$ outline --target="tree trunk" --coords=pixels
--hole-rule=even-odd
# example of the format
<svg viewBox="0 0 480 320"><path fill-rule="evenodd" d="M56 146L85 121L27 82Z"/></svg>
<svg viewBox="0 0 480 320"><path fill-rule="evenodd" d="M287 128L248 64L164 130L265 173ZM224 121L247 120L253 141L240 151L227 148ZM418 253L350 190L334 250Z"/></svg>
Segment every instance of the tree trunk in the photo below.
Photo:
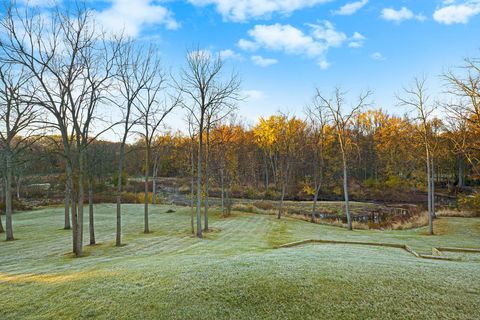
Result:
<svg viewBox="0 0 480 320"><path fill-rule="evenodd" d="M460 156L458 162L458 188L463 188L465 184L464 181L464 162L463 157Z"/></svg>
<svg viewBox="0 0 480 320"><path fill-rule="evenodd" d="M19 176L16 180L16 196L17 200L20 200L21 199L20 192L21 179Z"/></svg>
<svg viewBox="0 0 480 320"><path fill-rule="evenodd" d="M231 202L229 194L229 187L227 187L225 191L226 206L227 215L230 215L231 211Z"/></svg>
<svg viewBox="0 0 480 320"><path fill-rule="evenodd" d="M195 214L194 205L194 177L192 174L191 185L190 205L191 209L191 233L194 234L195 234L194 218Z"/></svg>
<svg viewBox="0 0 480 320"><path fill-rule="evenodd" d="M277 219L280 219L283 212L283 207L285 192L286 186L285 186L286 184L283 180L282 185L282 190L280 202L279 209L277 217Z"/></svg>
<svg viewBox="0 0 480 320"><path fill-rule="evenodd" d="M93 197L93 186L92 179L89 179L88 184L88 192L89 212L89 227L90 245L95 245L96 243L95 239L94 222L94 218Z"/></svg>
<svg viewBox="0 0 480 320"><path fill-rule="evenodd" d="M435 203L435 174L434 159L432 156L431 165L431 176L432 174L431 181L431 194L432 218L436 218Z"/></svg>
<svg viewBox="0 0 480 320"><path fill-rule="evenodd" d="M158 156L156 156L155 159L153 168L152 187L152 199L151 203L152 205L156 204L157 194L157 187L156 183L158 170Z"/></svg>
<svg viewBox="0 0 480 320"><path fill-rule="evenodd" d="M148 204L149 206L148 196L148 192L149 172L149 154L150 154L148 145L147 147L146 145L145 164L145 175L144 196L144 233L146 234L150 232L149 227Z"/></svg>
<svg viewBox="0 0 480 320"><path fill-rule="evenodd" d="M277 175L277 170L275 164L274 156L270 156L270 161L272 168L272 174L275 186L276 184L277 186L277 178L278 180Z"/></svg>
<svg viewBox="0 0 480 320"><path fill-rule="evenodd" d="M264 158L263 156L264 161L265 173L265 194L267 194L269 186L269 177L268 172L269 170L267 161L267 157L265 153L264 154Z"/></svg>
<svg viewBox="0 0 480 320"><path fill-rule="evenodd" d="M316 207L317 207L318 196L320 189L321 186L320 183L315 182L315 189L313 203L311 218L311 221L312 223L315 222Z"/></svg>
<svg viewBox="0 0 480 320"><path fill-rule="evenodd" d="M222 217L224 217L224 212L225 214L224 207L224 176L223 169L220 170L221 178L221 207Z"/></svg>
<svg viewBox="0 0 480 320"><path fill-rule="evenodd" d="M289 165L288 160L286 160L287 162L285 171L283 177L280 177L282 184L282 191L281 196L279 209L278 213L277 218L280 219L283 212L284 198L286 190L286 187L288 175Z"/></svg>
<svg viewBox="0 0 480 320"><path fill-rule="evenodd" d="M206 141L206 147L205 168L205 198L204 227L204 231L208 231L209 229L208 221L209 199L209 160L210 144L210 140L209 142L210 134L209 129L207 126Z"/></svg>
<svg viewBox="0 0 480 320"><path fill-rule="evenodd" d="M425 146L426 150L427 170L427 194L428 202L427 200L428 210L429 231L429 235L433 235L433 228L432 203L431 190L432 192L431 183L431 170L430 166L431 164L429 151L428 147L428 143L426 141Z"/></svg>
<svg viewBox="0 0 480 320"><path fill-rule="evenodd" d="M317 204L319 185L318 180L317 166L318 154L316 149L313 155L313 168L314 188L314 195L311 215L310 220L311 223L314 223L315 221L316 208Z"/></svg>
<svg viewBox="0 0 480 320"><path fill-rule="evenodd" d="M65 186L65 190L64 211L64 229L67 230L71 229L70 214L70 194L69 185L68 180L67 182L68 176L66 179Z"/></svg>
<svg viewBox="0 0 480 320"><path fill-rule="evenodd" d="M315 188L314 201L313 205L312 212L311 222L315 222L314 221L316 210L318 199L319 194L323 184L324 170L324 169L324 168L323 146L322 145L322 150L320 152L320 167L318 180L315 181Z"/></svg>
<svg viewBox="0 0 480 320"><path fill-rule="evenodd" d="M157 193L156 188L156 179L155 174L152 178L152 194L151 203L152 205L156 204Z"/></svg>
<svg viewBox="0 0 480 320"><path fill-rule="evenodd" d="M78 206L77 208L78 212L77 217L78 221L77 230L77 245L76 256L83 256L83 227L84 205L84 192L83 177L84 173L83 160L84 162L83 155L83 151L80 151L79 155L78 166Z"/></svg>
<svg viewBox="0 0 480 320"><path fill-rule="evenodd" d="M4 201L5 199L5 195L4 191L5 187L5 181L6 180L2 179L3 185L1 191L1 197ZM5 231L4 227L3 226L1 216L1 212L0 214L0 233L4 233Z"/></svg>
<svg viewBox="0 0 480 320"><path fill-rule="evenodd" d="M194 173L195 175L195 171L194 164L195 166L194 155L194 149L193 142L192 140L191 155L191 176L190 197L191 217L191 233L195 235L194 218L195 213L194 206L194 196L195 180Z"/></svg>
<svg viewBox="0 0 480 320"><path fill-rule="evenodd" d="M77 232L78 224L77 213L76 192L74 189L73 172L72 165L68 159L67 162L66 168L67 174L67 179L68 187L70 191L71 218L72 228L72 237L73 253L77 253L77 237L78 233Z"/></svg>
<svg viewBox="0 0 480 320"><path fill-rule="evenodd" d="M116 207L116 246L118 247L122 245L121 240L121 204L122 182L122 175L123 167L124 153L125 147L123 141L120 147L119 163L118 164L117 184Z"/></svg>
<svg viewBox="0 0 480 320"><path fill-rule="evenodd" d="M196 211L197 217L197 237L202 238L202 233L201 210L201 201L202 179L202 169L203 147L203 129L202 125L200 125L199 132L199 146L197 164L197 207Z"/></svg>
<svg viewBox="0 0 480 320"><path fill-rule="evenodd" d="M352 230L352 224L349 205L348 183L348 177L347 164L345 152L346 151L342 150L343 174L343 184L344 194L345 212L347 219L348 230Z"/></svg>
<svg viewBox="0 0 480 320"><path fill-rule="evenodd" d="M2 221L1 217L1 213L0 216L0 233L4 233L5 232Z"/></svg>
<svg viewBox="0 0 480 320"><path fill-rule="evenodd" d="M14 239L13 233L12 212L12 196L11 192L12 180L12 156L10 151L6 149L6 167L5 190L5 202L6 224L6 241L13 241Z"/></svg>

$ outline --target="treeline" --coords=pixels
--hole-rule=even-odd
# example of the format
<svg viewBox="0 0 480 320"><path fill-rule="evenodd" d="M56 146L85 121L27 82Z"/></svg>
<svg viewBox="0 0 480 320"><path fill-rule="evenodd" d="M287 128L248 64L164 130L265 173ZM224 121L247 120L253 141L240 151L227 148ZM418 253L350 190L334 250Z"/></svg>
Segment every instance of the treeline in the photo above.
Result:
<svg viewBox="0 0 480 320"><path fill-rule="evenodd" d="M317 200L324 195L335 194L344 198L348 227L352 228L349 206L349 194L366 186L379 189L394 188L427 190L430 232L435 212L435 189L440 184L461 187L478 179L480 118L479 60L465 59L465 66L443 75L448 91L440 102L429 98L425 80L420 78L398 95L398 104L409 116L398 117L370 107L372 93L366 92L350 103L342 89L337 89L330 95L319 89L315 91L311 104L302 114L277 114L259 121L254 127L248 127L235 119L238 103L243 99L239 74L229 73L220 55L198 48L187 52L184 68L170 72L161 62L157 48L119 34L107 34L97 26L94 13L82 5L57 6L45 13L28 6L5 2L0 24L0 151L4 190L6 240L13 240L12 193L16 185L18 194L22 179L32 174L55 173L63 175L65 211L64 228L72 230L72 249L77 256L83 255L84 204L88 202L89 243L95 244L94 194L105 180L116 199L116 246L122 246L122 197L127 176L141 176L144 183L144 232L149 233L149 187L158 175L184 177L188 184L192 211L191 230L199 237L208 229L209 196L213 192L220 196L222 213L229 210L229 200L238 189L250 190L279 200L278 219L283 215L283 200L300 195L314 199L313 214ZM184 133L161 133L173 109L184 109L186 123ZM98 140L105 132L112 132L119 138L115 143ZM133 144L127 143L134 137L139 140Z"/></svg>
<svg viewBox="0 0 480 320"><path fill-rule="evenodd" d="M209 158L211 193L220 198L222 182L231 195L276 200L281 196L282 145L287 134L294 135L297 144L289 160L290 165L286 187L287 199L311 200L317 188L319 199L341 199L343 194L341 181L343 176L342 158L336 131L332 124L325 124L321 131L311 119L310 109L308 114L296 116L277 114L265 119L261 118L255 126L249 126L233 118L213 127L210 132ZM412 191L427 192L424 145L419 124L411 117L390 115L381 109L361 110L353 116L348 133L349 149L347 153L348 169L352 191L356 198L398 201L406 200L401 196ZM445 191L460 191L478 184L477 164L474 147L466 155L457 148L457 132L450 131L440 118L432 118L432 149L431 154L435 185ZM179 177L185 193L190 190L192 139L181 132L163 131L153 138L149 159L150 184L148 192L153 192L151 183L160 177ZM59 137L52 136L37 139L21 154L25 160L14 172L14 187L31 175L30 184L39 176L52 174L64 181L65 169ZM96 180L111 186L117 178L118 155L120 144L116 142L96 140L90 144L88 168ZM126 145L125 164L122 175L124 183L130 178L141 178L145 172L145 148L143 139L139 138L133 143Z"/></svg>

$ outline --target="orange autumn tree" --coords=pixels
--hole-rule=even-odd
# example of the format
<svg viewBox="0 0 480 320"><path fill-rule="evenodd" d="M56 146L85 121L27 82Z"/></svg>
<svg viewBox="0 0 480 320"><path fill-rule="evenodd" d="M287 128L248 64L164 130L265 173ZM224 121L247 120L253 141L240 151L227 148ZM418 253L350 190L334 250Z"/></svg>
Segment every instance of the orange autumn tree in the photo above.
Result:
<svg viewBox="0 0 480 320"><path fill-rule="evenodd" d="M275 148L277 142L276 123L278 121L277 116L271 116L267 118L260 117L259 122L253 129L253 131L255 142L262 151L263 155L265 189L267 194L270 182L269 179L270 166L272 170L272 176L276 185L277 154L277 150Z"/></svg>
<svg viewBox="0 0 480 320"><path fill-rule="evenodd" d="M304 146L305 138L306 123L298 118L282 114L274 115L267 119L261 118L259 123L253 130L256 142L270 158L273 164L275 162L274 171L276 177L277 187L281 193L277 218L280 219L282 215L284 207L284 199L291 171L297 157Z"/></svg>
<svg viewBox="0 0 480 320"><path fill-rule="evenodd" d="M210 133L211 145L211 152L212 168L216 173L217 182L219 183L221 191L221 208L222 216L225 216L225 212L230 213L230 207L229 192L238 167L238 154L236 148L236 141L241 138L242 133L237 126L224 124L222 123L213 128Z"/></svg>

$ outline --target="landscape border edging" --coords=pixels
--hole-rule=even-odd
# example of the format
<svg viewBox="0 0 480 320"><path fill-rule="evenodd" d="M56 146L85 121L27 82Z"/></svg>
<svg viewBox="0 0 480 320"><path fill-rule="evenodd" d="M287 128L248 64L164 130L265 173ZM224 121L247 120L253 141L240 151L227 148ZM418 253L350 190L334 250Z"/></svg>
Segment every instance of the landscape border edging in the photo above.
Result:
<svg viewBox="0 0 480 320"><path fill-rule="evenodd" d="M386 243L380 242L349 241L345 240L335 240L313 239L304 240L288 243L274 247L277 249L284 248L288 248L305 244L312 243L337 244L344 244L361 245L376 246L398 248L403 249L414 256L418 258L428 259L441 260L453 261L453 259L444 255L442 251L476 253L480 253L480 248L468 248L446 247L432 247L432 255L419 254L415 251L409 246L405 244Z"/></svg>

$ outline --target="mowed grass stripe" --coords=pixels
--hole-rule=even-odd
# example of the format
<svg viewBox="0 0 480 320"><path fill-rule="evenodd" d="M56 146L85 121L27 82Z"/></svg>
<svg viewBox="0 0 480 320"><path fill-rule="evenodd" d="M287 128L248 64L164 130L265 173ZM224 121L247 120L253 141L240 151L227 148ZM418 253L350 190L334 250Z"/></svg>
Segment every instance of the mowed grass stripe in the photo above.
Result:
<svg viewBox="0 0 480 320"><path fill-rule="evenodd" d="M143 234L143 205L123 205L124 247L116 248L113 242L115 231L115 206L100 205L96 207L96 233L100 245L85 248L89 255L77 259L70 256L71 233L60 229L63 222L63 208L51 208L14 215L16 234L20 240L10 243L0 242L0 294L2 298L1 319L76 319L80 318L111 319L169 318L174 319L399 319L475 319L480 307L480 261L459 255L459 262L434 261L415 258L407 252L393 248L341 245L307 245L293 248L273 249L279 244L306 239L327 239L378 242L409 243L416 250L431 252L432 245L445 247L474 246L480 242L479 219L445 218L434 220L440 235L426 236L424 228L402 231L349 231L336 227L317 225L298 220L262 215L236 213L223 219L214 207L209 215L213 231L200 240L190 235L190 209L159 205L151 207L151 234ZM175 209L174 213L165 213L169 209ZM89 237L85 226L85 241Z"/></svg>

